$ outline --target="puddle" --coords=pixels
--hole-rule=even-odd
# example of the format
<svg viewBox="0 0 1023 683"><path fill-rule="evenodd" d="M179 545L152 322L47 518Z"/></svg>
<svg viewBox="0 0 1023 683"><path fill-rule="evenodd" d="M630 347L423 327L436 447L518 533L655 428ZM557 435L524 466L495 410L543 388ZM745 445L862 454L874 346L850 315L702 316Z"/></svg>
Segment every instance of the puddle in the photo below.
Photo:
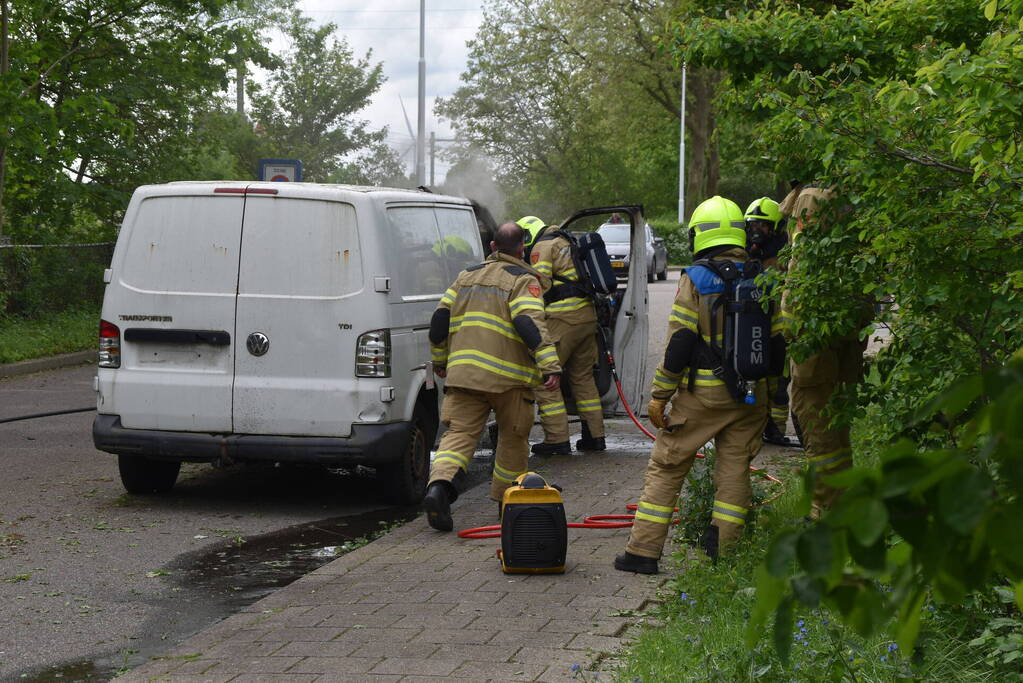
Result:
<svg viewBox="0 0 1023 683"><path fill-rule="evenodd" d="M9 680L27 683L52 683L56 681L66 682L83 681L108 681L118 669L112 668L102 671L98 670L95 662L89 661L81 661L50 668L31 675L23 675Z"/></svg>
<svg viewBox="0 0 1023 683"><path fill-rule="evenodd" d="M213 551L207 550L179 557L167 567L173 581L183 590L201 593L205 599L215 601L228 614L254 602L325 564L364 545L390 527L409 521L419 514L418 506L379 509L356 515L328 519L300 525L263 535L246 537L242 542L219 546Z"/></svg>
<svg viewBox="0 0 1023 683"><path fill-rule="evenodd" d="M362 546L391 527L413 520L419 513L419 506L379 508L356 514L311 522L181 555L163 568L170 573L165 577L174 585L175 597L160 600L155 614L139 627L138 635L126 649L52 667L14 675L8 680L14 683L95 683L108 681L120 672L140 665L176 644L318 568ZM489 479L494 456L489 448L476 451L467 473L456 480L457 488L464 490Z"/></svg>

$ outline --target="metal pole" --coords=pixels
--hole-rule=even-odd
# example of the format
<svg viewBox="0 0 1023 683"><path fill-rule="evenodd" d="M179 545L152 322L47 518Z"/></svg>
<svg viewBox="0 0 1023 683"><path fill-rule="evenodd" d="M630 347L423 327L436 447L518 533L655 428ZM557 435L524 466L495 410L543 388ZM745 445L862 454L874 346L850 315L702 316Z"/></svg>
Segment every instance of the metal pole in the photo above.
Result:
<svg viewBox="0 0 1023 683"><path fill-rule="evenodd" d="M435 183L435 166L436 144L436 137L435 132L431 131L430 136L430 187L432 188Z"/></svg>
<svg viewBox="0 0 1023 683"><path fill-rule="evenodd" d="M420 0L420 40L419 44L418 81L418 126L416 144L416 182L417 186L425 185L425 57L425 0Z"/></svg>
<svg viewBox="0 0 1023 683"><path fill-rule="evenodd" d="M678 223L684 225L685 219L685 184L686 180L685 171L685 136L686 130L685 126L686 106L686 67L683 62L682 69L680 132L679 159L679 179L678 202Z"/></svg>

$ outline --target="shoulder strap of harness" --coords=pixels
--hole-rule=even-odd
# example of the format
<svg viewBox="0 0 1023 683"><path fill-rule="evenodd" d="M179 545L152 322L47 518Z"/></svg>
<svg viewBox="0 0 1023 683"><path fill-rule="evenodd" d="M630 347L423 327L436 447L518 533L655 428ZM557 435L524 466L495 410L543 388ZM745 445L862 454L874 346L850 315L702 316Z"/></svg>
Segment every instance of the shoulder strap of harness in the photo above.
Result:
<svg viewBox="0 0 1023 683"><path fill-rule="evenodd" d="M742 399L739 395L739 377L727 361L726 350L715 343L718 311L734 298L734 282L742 277L743 265L729 260L699 259L693 263L693 267L703 267L715 274L724 282L724 290L717 294L710 306L709 315L710 328L709 333L710 343L698 334L693 361L690 368L688 383L688 389L691 393L694 389L697 368L710 369L716 377L724 383L729 392L737 401Z"/></svg>
<svg viewBox="0 0 1023 683"><path fill-rule="evenodd" d="M534 244L544 240L549 240L561 237L566 239L569 243L571 258L579 280L573 281L558 275L552 275L552 280L560 283L551 287L544 295L545 304L549 304L572 297L595 298L595 294L589 281L585 276L586 272L578 254L578 242L574 236L562 229L548 231L546 227Z"/></svg>

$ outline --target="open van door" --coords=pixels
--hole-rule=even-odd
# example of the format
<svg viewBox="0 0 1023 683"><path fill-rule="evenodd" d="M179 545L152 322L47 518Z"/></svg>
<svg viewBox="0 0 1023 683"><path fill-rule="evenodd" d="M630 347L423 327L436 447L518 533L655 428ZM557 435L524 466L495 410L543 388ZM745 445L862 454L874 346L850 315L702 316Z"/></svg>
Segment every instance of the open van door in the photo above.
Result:
<svg viewBox="0 0 1023 683"><path fill-rule="evenodd" d="M642 409L648 341L648 297L647 293L645 221L641 205L617 205L585 209L577 212L563 222L560 227L567 231L590 231L600 224L594 217L608 216L615 213L628 217L631 228L630 247L632 255L643 255L643 258L633 258L623 290L620 283L617 292L609 299L610 319L601 323L606 340L610 343L624 397L634 412ZM610 375L605 354L601 353L596 375L598 389L601 393L604 414L609 416L626 414Z"/></svg>

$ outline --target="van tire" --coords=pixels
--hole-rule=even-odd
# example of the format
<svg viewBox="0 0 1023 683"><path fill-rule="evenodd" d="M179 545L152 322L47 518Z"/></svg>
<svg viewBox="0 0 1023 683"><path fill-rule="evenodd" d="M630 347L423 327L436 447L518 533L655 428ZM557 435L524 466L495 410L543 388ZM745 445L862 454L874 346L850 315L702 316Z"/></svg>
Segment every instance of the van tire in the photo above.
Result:
<svg viewBox="0 0 1023 683"><path fill-rule="evenodd" d="M123 486L129 493L142 495L167 493L172 489L178 476L181 465L180 461L156 460L140 456L118 455L118 465Z"/></svg>
<svg viewBox="0 0 1023 683"><path fill-rule="evenodd" d="M647 274L647 282L652 284L655 280L655 272L652 268Z"/></svg>
<svg viewBox="0 0 1023 683"><path fill-rule="evenodd" d="M431 426L427 416L427 411L418 403L412 417L406 449L398 463L378 468L378 477L385 490L385 497L391 502L398 505L414 505L419 503L424 497L430 471L430 447L436 431L436 426Z"/></svg>
<svg viewBox="0 0 1023 683"><path fill-rule="evenodd" d="M667 266L665 262L663 269L657 273L657 280L663 281L667 279Z"/></svg>

